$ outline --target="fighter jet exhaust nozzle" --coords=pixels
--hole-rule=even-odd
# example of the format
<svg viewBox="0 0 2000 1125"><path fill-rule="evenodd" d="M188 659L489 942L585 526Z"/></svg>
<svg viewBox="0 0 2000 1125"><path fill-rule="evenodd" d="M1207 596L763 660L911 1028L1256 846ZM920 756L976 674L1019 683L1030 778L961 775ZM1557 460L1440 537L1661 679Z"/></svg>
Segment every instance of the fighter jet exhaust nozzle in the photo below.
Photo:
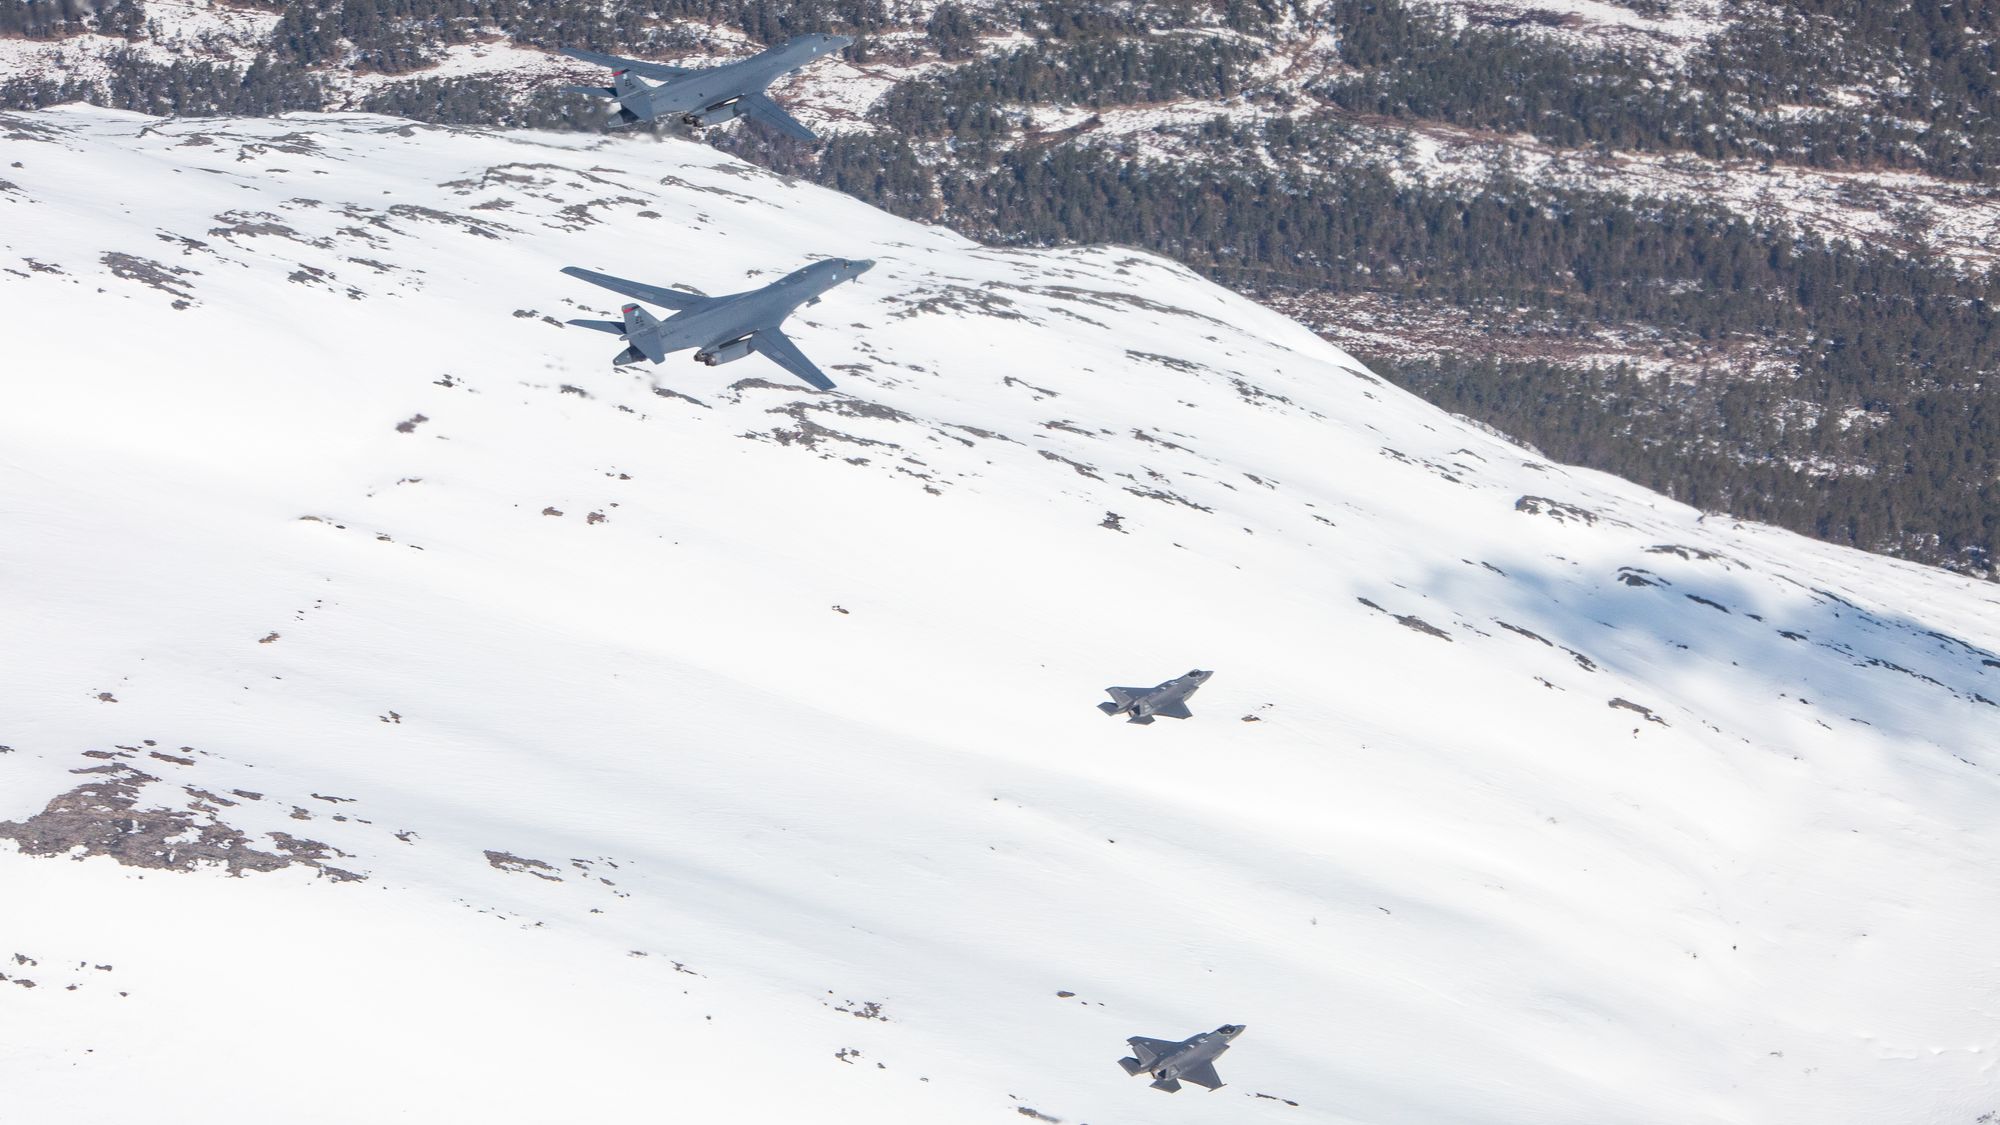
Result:
<svg viewBox="0 0 2000 1125"><path fill-rule="evenodd" d="M733 101L696 113L685 114L682 118L684 124L697 128L728 121L742 115L744 108L740 101Z"/></svg>
<svg viewBox="0 0 2000 1125"><path fill-rule="evenodd" d="M697 361L708 366L713 366L741 359L752 353L751 337L745 337L716 348L698 352L695 357Z"/></svg>

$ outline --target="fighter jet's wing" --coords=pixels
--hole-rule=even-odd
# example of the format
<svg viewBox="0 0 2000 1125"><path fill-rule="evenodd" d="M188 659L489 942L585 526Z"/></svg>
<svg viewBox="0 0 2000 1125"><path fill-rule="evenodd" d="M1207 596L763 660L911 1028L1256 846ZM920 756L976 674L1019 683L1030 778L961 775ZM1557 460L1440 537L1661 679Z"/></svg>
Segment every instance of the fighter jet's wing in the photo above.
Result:
<svg viewBox="0 0 2000 1125"><path fill-rule="evenodd" d="M1134 700L1147 694L1154 690L1150 688L1124 687L1113 686L1105 689L1119 707L1130 704Z"/></svg>
<svg viewBox="0 0 2000 1125"><path fill-rule="evenodd" d="M804 141L816 141L816 135L784 111L766 95L752 92L741 97L739 103L745 115L774 130Z"/></svg>
<svg viewBox="0 0 2000 1125"><path fill-rule="evenodd" d="M1127 1042L1138 1054L1142 1063L1148 1065L1172 1050L1177 1049L1181 1044L1143 1037L1131 1037Z"/></svg>
<svg viewBox="0 0 2000 1125"><path fill-rule="evenodd" d="M684 310L706 303L712 299L683 291L663 288L614 277L578 267L571 266L563 268L562 273L614 291L626 296L673 310Z"/></svg>
<svg viewBox="0 0 2000 1125"><path fill-rule="evenodd" d="M663 64L613 56L575 48L562 48L560 54L616 70L628 70L643 76L663 80L671 79L693 73L693 70Z"/></svg>
<svg viewBox="0 0 2000 1125"><path fill-rule="evenodd" d="M1193 717L1184 699L1177 700L1157 708L1153 711L1155 715L1180 719L1185 719Z"/></svg>
<svg viewBox="0 0 2000 1125"><path fill-rule="evenodd" d="M801 380L821 390L834 390L834 383L812 363L783 332L775 328L757 330L751 337L753 351L764 355Z"/></svg>
<svg viewBox="0 0 2000 1125"><path fill-rule="evenodd" d="M1212 1061L1205 1061L1195 1067L1181 1071L1178 1076L1182 1080L1202 1086L1212 1090L1219 1088L1224 1084L1217 1073Z"/></svg>

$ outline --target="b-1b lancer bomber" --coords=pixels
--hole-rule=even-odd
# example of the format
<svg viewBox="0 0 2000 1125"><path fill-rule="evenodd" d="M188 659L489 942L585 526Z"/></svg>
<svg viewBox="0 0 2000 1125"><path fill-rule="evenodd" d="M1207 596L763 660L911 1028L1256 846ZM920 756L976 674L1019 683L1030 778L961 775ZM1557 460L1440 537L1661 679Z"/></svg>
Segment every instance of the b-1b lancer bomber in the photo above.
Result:
<svg viewBox="0 0 2000 1125"><path fill-rule="evenodd" d="M1184 701L1213 675L1212 671L1195 669L1183 676L1162 683L1152 688L1126 687L1112 687L1105 689L1113 701L1096 705L1107 715L1127 714L1131 723L1151 724L1157 715L1184 720L1193 716Z"/></svg>
<svg viewBox="0 0 2000 1125"><path fill-rule="evenodd" d="M1151 1088L1171 1093L1180 1091L1182 1080L1214 1090L1224 1085L1215 1069L1213 1060L1228 1050L1231 1042L1245 1030L1244 1025L1224 1025L1212 1031L1200 1033L1178 1043L1134 1036L1126 1041L1137 1056L1118 1060L1128 1075L1150 1074L1154 1077Z"/></svg>
<svg viewBox="0 0 2000 1125"><path fill-rule="evenodd" d="M795 71L819 57L850 45L854 40L844 36L817 34L798 37L749 58L709 68L689 69L565 47L560 54L615 69L610 87L566 87L565 90L614 99L617 109L611 120L613 128L677 115L686 125L697 128L747 116L783 133L808 142L817 139L811 131L780 108L764 91L771 82ZM641 76L662 80L661 86L648 85Z"/></svg>
<svg viewBox="0 0 2000 1125"><path fill-rule="evenodd" d="M695 349L695 361L711 366L731 362L755 352L764 355L796 377L822 391L835 386L780 329L784 320L801 305L816 303L824 292L871 269L873 260L828 259L810 264L760 289L716 297L648 285L572 266L560 271L635 299L676 311L663 322L635 303L622 307L623 321L569 320L570 324L621 336L630 345L612 361L620 366L645 360L660 364L670 352Z"/></svg>

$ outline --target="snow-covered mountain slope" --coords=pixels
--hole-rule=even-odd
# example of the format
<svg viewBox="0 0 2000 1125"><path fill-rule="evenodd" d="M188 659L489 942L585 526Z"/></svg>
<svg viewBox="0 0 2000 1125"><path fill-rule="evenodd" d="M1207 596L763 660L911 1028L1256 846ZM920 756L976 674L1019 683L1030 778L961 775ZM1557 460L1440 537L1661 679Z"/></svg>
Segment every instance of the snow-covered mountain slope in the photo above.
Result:
<svg viewBox="0 0 2000 1125"><path fill-rule="evenodd" d="M2000 1107L1993 867L2000 838L2000 609L1991 586L1700 514L1613 479L1548 463L1387 387L1305 329L1156 258L1114 249L999 253L683 144L445 130L362 116L167 122L78 108L0 118L0 514L0 837L0 1116L19 1121L646 1121L1481 1122L1968 1122ZM818 395L763 362L611 370L616 340L559 325L618 301L556 273L567 263L723 293L791 270L813 253L877 258L877 269L792 320L793 337L842 384ZM1245 1022L1217 1093L1156 1094L1115 1067L1126 1036L1175 1037ZM1148 684L1197 666L1218 670L1184 722L1129 727L1094 710L1106 684Z"/></svg>

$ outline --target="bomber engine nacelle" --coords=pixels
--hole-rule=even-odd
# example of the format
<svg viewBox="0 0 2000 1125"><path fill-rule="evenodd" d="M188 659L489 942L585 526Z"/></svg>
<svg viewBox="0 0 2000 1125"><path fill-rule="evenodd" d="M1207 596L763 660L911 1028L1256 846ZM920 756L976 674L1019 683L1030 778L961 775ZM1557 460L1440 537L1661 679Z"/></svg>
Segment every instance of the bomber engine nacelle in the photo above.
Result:
<svg viewBox="0 0 2000 1125"><path fill-rule="evenodd" d="M684 123L692 127L702 127L728 121L740 116L745 110L740 101L732 101L702 111L684 115L682 119Z"/></svg>
<svg viewBox="0 0 2000 1125"><path fill-rule="evenodd" d="M734 361L748 356L752 350L752 340L747 336L716 348L699 352L695 357L697 361L709 366L713 366Z"/></svg>

